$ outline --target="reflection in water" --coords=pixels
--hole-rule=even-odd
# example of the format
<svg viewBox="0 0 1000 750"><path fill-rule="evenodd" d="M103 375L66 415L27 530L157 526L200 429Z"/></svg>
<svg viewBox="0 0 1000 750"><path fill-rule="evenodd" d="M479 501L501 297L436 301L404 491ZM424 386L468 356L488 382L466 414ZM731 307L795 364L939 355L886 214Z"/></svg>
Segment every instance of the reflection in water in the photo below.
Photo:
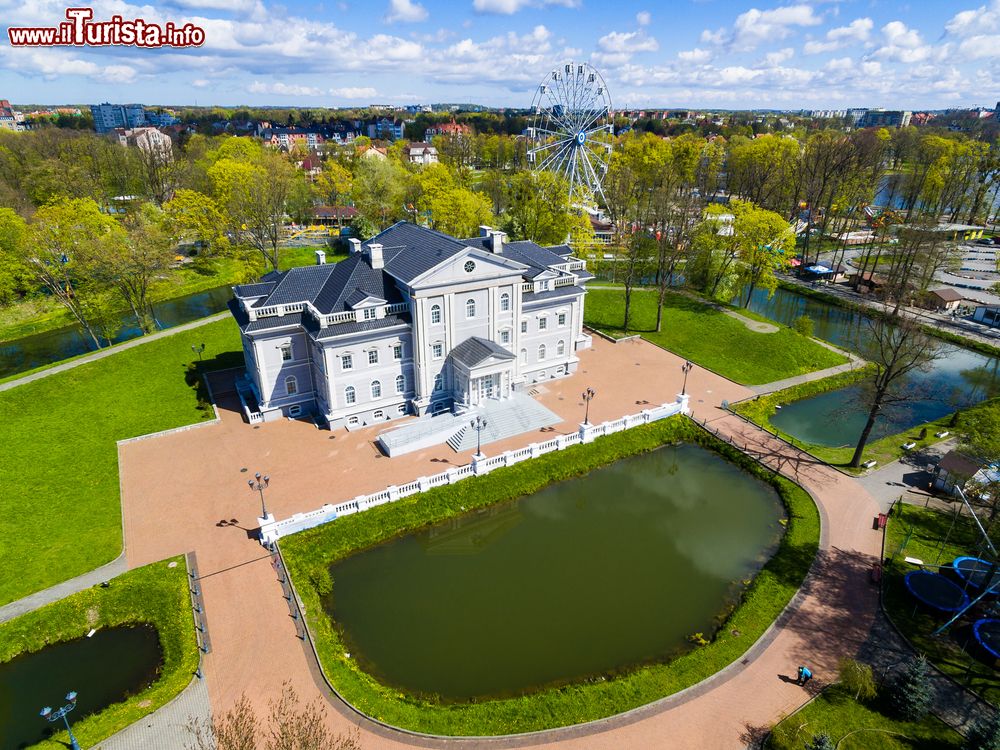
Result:
<svg viewBox="0 0 1000 750"><path fill-rule="evenodd" d="M739 597L744 584L773 552L781 538L783 509L775 492L715 454L695 446L681 444L630 458L483 513L475 513L356 554L331 566L332 591L323 604L343 636L346 649L361 667L384 683L416 693L442 696L451 700L520 694L545 686L609 674L645 662L667 660L691 648L687 637L698 631L709 636L718 628L718 619Z"/></svg>

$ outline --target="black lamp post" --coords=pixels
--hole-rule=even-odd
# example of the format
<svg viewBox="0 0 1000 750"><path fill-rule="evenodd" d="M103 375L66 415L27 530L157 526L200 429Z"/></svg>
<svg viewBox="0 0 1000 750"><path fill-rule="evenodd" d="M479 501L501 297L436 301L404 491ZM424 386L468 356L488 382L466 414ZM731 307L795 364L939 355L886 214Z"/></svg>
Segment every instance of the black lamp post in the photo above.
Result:
<svg viewBox="0 0 1000 750"><path fill-rule="evenodd" d="M265 520L268 516L265 504L264 495L264 489L268 487L269 483L269 476L263 476L258 472L257 472L254 479L248 481L248 485L251 490L259 493L261 502L262 512L262 516Z"/></svg>
<svg viewBox="0 0 1000 750"><path fill-rule="evenodd" d="M693 363L687 360L683 366L682 364L682 371L684 375L682 390L681 396L686 395L686 386L688 374L693 367Z"/></svg>
<svg viewBox="0 0 1000 750"><path fill-rule="evenodd" d="M482 457L481 448L481 432L487 425L487 420L481 415L476 415L470 422L470 426L477 432L477 448L476 457Z"/></svg>
<svg viewBox="0 0 1000 750"><path fill-rule="evenodd" d="M67 704L55 710L47 706L40 711L40 716L51 722L56 722L61 719L64 721L69 736L71 750L80 750L80 746L71 729L67 716L77 706L77 692L71 691L65 697Z"/></svg>
<svg viewBox="0 0 1000 750"><path fill-rule="evenodd" d="M585 402L585 418L584 425L589 425L589 406L591 401L596 395L596 391L592 388L588 387L582 394L582 398Z"/></svg>

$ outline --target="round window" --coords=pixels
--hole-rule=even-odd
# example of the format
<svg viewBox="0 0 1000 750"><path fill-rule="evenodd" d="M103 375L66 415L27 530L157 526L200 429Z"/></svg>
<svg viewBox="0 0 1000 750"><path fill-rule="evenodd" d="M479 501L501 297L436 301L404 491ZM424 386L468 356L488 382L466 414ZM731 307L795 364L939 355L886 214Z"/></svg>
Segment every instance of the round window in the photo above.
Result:
<svg viewBox="0 0 1000 750"><path fill-rule="evenodd" d="M467 273L471 273L476 269L476 265L473 261L469 260L464 265L464 269Z"/></svg>

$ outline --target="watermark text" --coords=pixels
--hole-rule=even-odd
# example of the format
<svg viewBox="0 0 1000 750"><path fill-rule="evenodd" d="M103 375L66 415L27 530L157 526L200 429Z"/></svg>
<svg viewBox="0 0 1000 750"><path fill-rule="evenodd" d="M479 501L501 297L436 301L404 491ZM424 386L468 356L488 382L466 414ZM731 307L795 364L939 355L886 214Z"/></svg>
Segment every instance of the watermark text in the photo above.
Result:
<svg viewBox="0 0 1000 750"><path fill-rule="evenodd" d="M67 8L65 12L67 21L51 27L8 27L8 35L11 45L17 47L62 46L128 46L153 48L166 47L180 48L202 46L205 40L205 33L202 28L190 23L176 25L171 22L160 24L148 22L140 18L126 19L118 15L112 16L110 20L97 22L93 20L93 8Z"/></svg>

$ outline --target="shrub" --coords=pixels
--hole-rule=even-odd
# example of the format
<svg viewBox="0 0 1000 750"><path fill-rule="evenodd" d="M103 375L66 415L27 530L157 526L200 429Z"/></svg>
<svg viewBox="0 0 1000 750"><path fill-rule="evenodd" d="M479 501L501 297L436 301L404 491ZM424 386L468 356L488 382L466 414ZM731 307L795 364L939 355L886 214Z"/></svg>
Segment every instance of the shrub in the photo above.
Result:
<svg viewBox="0 0 1000 750"><path fill-rule="evenodd" d="M958 426L960 422L961 416L961 411L957 411L953 413L953 414L948 424L949 427L953 428Z"/></svg>
<svg viewBox="0 0 1000 750"><path fill-rule="evenodd" d="M856 701L862 702L874 698L877 693L877 689L873 675L872 669L869 665L850 658L845 658L840 661L839 668L839 679L845 690L853 694Z"/></svg>
<svg viewBox="0 0 1000 750"><path fill-rule="evenodd" d="M927 660L921 653L909 662L903 671L897 674L891 683L888 698L890 705L900 718L909 721L919 721L925 718L929 711L933 698L933 689L930 683L929 668Z"/></svg>
<svg viewBox="0 0 1000 750"><path fill-rule="evenodd" d="M801 335L812 338L814 331L814 323L811 317L807 315L802 315L793 320L792 328Z"/></svg>
<svg viewBox="0 0 1000 750"><path fill-rule="evenodd" d="M1000 745L1000 714L995 714L989 717L981 717L973 723L962 746L962 750L996 750Z"/></svg>
<svg viewBox="0 0 1000 750"><path fill-rule="evenodd" d="M928 434L928 430L925 426L920 431L918 440L924 440L927 438Z"/></svg>
<svg viewBox="0 0 1000 750"><path fill-rule="evenodd" d="M830 736L825 733L821 733L814 735L806 750L835 750L835 746Z"/></svg>

